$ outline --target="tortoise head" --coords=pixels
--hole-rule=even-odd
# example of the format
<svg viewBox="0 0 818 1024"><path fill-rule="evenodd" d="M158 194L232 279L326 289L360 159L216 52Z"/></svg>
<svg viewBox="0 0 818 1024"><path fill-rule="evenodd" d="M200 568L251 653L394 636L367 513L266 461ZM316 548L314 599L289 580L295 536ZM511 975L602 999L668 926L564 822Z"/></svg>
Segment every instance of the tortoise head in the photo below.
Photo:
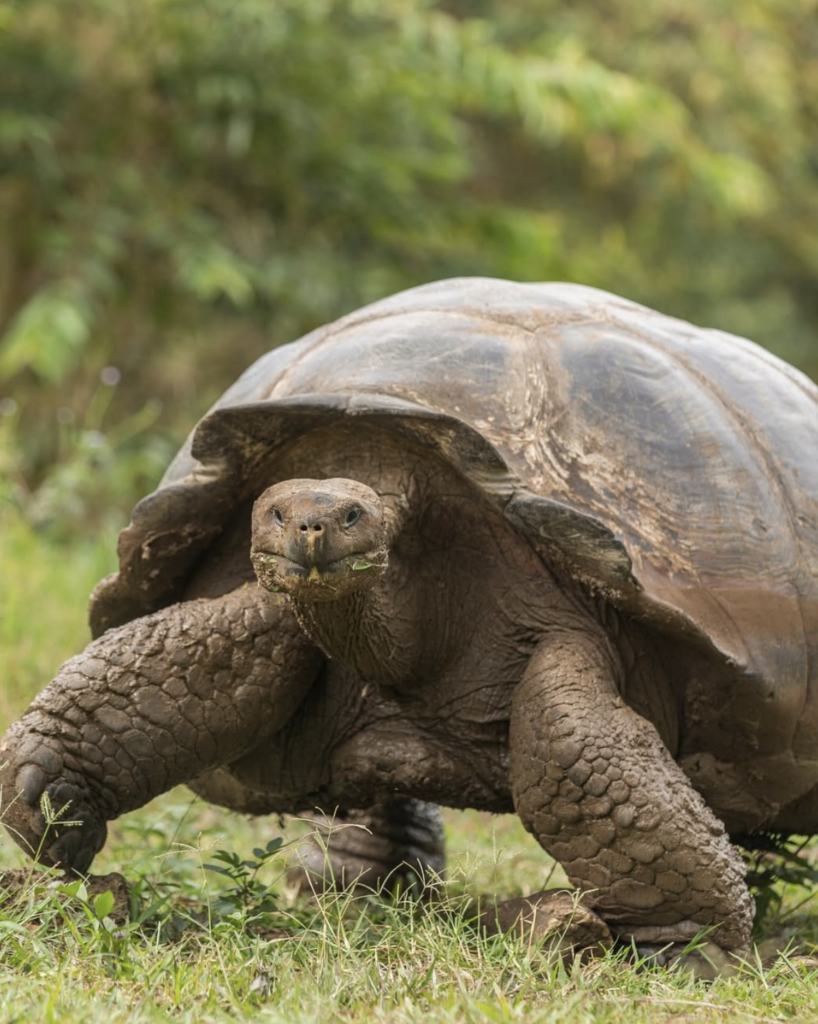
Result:
<svg viewBox="0 0 818 1024"><path fill-rule="evenodd" d="M260 584L270 591L283 590L300 601L333 600L370 588L385 571L388 563L386 522L383 502L376 492L362 483L348 479L296 479L278 483L264 491L255 503L253 511L251 559Z"/></svg>

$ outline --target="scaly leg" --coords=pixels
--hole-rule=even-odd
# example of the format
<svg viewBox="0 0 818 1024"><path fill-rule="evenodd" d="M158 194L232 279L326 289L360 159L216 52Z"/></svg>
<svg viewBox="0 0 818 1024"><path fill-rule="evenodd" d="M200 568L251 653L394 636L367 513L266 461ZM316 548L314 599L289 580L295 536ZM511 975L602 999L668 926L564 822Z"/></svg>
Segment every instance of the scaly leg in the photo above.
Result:
<svg viewBox="0 0 818 1024"><path fill-rule="evenodd" d="M515 806L524 824L546 850L563 865L573 884L587 895L582 899L602 916L615 933L638 942L685 942L702 929L714 928L710 937L726 950L743 950L748 944L754 908L744 882L744 866L722 826L673 760L653 725L629 708L616 691L617 662L604 640L559 634L549 636L536 650L514 695L510 734L510 773Z"/></svg>
<svg viewBox="0 0 818 1024"><path fill-rule="evenodd" d="M276 596L255 587L243 587L220 598L183 602L106 632L65 665L0 742L1 819L19 845L45 862L84 872L106 840L106 822L141 805L175 785L236 759L281 728L292 716L318 674L324 658L301 631L287 603L278 604ZM63 819L82 822L80 827L46 826L38 804L45 792L55 812L66 806Z"/></svg>

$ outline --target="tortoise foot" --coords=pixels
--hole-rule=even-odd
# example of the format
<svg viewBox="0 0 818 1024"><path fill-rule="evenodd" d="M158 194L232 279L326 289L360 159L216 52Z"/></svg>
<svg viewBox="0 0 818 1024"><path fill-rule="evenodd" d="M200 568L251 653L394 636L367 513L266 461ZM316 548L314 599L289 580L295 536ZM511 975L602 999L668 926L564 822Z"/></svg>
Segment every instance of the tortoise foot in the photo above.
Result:
<svg viewBox="0 0 818 1024"><path fill-rule="evenodd" d="M332 848L326 849L316 842L308 839L298 847L287 875L288 882L300 892L318 894L330 891L350 891L385 894L422 888L424 883L422 865L405 862L397 864L374 857L356 856L346 851L339 851Z"/></svg>
<svg viewBox="0 0 818 1024"><path fill-rule="evenodd" d="M641 942L633 943L631 948L636 952L638 968L662 967L687 973L697 980L712 981L720 977L731 977L738 971L740 959L733 953L726 951L712 941L703 941L699 943L683 942Z"/></svg>
<svg viewBox="0 0 818 1024"><path fill-rule="evenodd" d="M372 892L417 891L420 895L428 882L443 873L445 862L442 822L437 806L414 800L384 802L364 811L354 811L328 818L322 815L312 818L316 830L298 848L287 879L301 891L317 893L329 890L356 890Z"/></svg>
<svg viewBox="0 0 818 1024"><path fill-rule="evenodd" d="M553 889L539 892L527 897L504 901L481 915L481 925L488 934L511 932L526 940L538 943L558 955L568 955L594 951L601 952L614 944L610 929L602 918L582 903L577 892L563 889Z"/></svg>

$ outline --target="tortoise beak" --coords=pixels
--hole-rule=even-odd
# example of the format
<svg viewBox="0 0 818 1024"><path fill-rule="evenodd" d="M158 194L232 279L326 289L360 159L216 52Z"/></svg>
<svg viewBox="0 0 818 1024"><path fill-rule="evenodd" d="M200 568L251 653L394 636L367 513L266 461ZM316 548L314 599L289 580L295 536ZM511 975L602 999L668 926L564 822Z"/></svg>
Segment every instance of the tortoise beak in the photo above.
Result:
<svg viewBox="0 0 818 1024"><path fill-rule="evenodd" d="M346 552L340 541L337 524L332 517L319 514L308 514L294 518L288 526L284 547L285 557L307 569L321 568L337 560Z"/></svg>

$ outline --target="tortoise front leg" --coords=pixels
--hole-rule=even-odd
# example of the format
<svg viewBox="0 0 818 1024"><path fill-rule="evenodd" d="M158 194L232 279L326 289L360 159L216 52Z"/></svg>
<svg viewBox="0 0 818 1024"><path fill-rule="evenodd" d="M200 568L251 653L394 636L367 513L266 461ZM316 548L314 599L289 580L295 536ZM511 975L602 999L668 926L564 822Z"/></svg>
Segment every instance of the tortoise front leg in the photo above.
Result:
<svg viewBox="0 0 818 1024"><path fill-rule="evenodd" d="M546 850L562 864L573 884L588 895L583 899L600 913L616 934L640 942L686 942L702 929L714 928L711 938L726 950L742 950L748 946L754 906L745 885L743 864L721 825L676 764L652 724L628 707L616 691L616 660L604 642L567 634L547 637L536 650L514 695L510 732L511 786L516 808L524 824Z"/></svg>
<svg viewBox="0 0 818 1024"><path fill-rule="evenodd" d="M109 631L68 662L5 735L0 746L1 821L22 847L47 863L85 872L106 839L106 822L146 803L153 797L216 766L235 760L281 728L292 716L319 672L323 658L302 632L288 604L258 587L244 587L216 599L186 601ZM45 792L55 812L65 808L63 819L82 822L81 827L46 827L39 806Z"/></svg>

